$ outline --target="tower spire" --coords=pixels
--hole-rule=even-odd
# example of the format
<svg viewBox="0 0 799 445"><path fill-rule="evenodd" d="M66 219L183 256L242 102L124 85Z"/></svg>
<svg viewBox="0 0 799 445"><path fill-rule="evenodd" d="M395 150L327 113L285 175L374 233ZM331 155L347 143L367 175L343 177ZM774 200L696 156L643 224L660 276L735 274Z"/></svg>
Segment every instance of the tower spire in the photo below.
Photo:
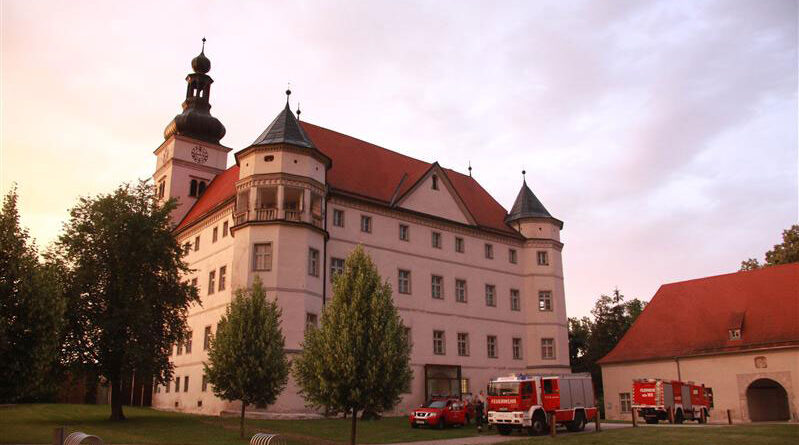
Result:
<svg viewBox="0 0 799 445"><path fill-rule="evenodd" d="M187 84L186 97L182 105L183 112L175 117L165 129L164 136L166 140L173 135L183 135L211 143L218 144L220 139L225 135L226 131L221 122L210 114L210 89L213 79L207 74L211 68L211 63L204 53L205 37L203 37L201 53L191 60L192 73L188 74L186 78Z"/></svg>

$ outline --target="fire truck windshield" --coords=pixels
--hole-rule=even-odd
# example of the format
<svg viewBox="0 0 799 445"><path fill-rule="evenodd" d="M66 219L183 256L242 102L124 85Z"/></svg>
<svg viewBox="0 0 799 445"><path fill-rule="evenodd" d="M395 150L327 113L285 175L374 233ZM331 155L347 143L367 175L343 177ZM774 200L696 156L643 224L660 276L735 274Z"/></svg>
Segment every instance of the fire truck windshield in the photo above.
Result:
<svg viewBox="0 0 799 445"><path fill-rule="evenodd" d="M488 396L519 396L519 382L490 382L488 390Z"/></svg>

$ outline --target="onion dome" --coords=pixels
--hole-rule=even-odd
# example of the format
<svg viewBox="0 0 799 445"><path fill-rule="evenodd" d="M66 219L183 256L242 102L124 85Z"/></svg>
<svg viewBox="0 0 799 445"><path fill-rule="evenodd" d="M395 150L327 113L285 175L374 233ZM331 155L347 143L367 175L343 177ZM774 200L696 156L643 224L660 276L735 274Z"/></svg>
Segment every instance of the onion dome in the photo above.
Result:
<svg viewBox="0 0 799 445"><path fill-rule="evenodd" d="M210 114L210 89L213 79L206 74L210 69L211 63L204 53L205 38L203 38L203 48L200 54L191 61L194 72L186 76L187 86L186 98L182 105L183 112L175 117L165 128L164 136L166 140L173 135L181 135L216 144L224 137L226 130L222 123Z"/></svg>

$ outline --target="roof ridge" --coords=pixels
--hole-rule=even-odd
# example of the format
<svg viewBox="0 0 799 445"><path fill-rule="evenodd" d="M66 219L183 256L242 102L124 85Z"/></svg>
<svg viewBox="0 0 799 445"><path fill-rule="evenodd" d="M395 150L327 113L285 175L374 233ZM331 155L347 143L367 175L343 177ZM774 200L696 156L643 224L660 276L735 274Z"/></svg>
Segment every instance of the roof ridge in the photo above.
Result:
<svg viewBox="0 0 799 445"><path fill-rule="evenodd" d="M788 263L764 266L757 269L747 270L741 270L732 272L722 273L721 274L689 279L679 281L675 281L661 284L661 287L670 286L699 281L706 281L743 274L756 273L761 273L767 270L775 270L776 268L799 267L799 262L794 262L792 263Z"/></svg>

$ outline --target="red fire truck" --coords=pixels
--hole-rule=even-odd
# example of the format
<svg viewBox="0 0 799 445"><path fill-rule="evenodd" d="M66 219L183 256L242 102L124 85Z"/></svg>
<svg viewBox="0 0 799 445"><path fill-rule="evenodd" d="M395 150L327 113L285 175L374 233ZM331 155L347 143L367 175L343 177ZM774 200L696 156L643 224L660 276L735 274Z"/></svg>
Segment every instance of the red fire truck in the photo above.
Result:
<svg viewBox="0 0 799 445"><path fill-rule="evenodd" d="M635 379L633 383L633 395L632 406L647 423L654 424L662 420L668 420L674 423L681 424L685 420L695 420L699 423L705 423L713 406L713 400L712 389L693 382L670 381L658 379Z"/></svg>
<svg viewBox="0 0 799 445"><path fill-rule="evenodd" d="M584 429L587 422L594 420L597 413L595 403L593 386L590 374L548 375L548 376L518 374L505 377L501 377L491 381L488 390L488 422L496 427L500 434L509 435L513 429L524 430L529 434L540 434L548 431L552 423L565 425L569 431L580 431Z"/></svg>

